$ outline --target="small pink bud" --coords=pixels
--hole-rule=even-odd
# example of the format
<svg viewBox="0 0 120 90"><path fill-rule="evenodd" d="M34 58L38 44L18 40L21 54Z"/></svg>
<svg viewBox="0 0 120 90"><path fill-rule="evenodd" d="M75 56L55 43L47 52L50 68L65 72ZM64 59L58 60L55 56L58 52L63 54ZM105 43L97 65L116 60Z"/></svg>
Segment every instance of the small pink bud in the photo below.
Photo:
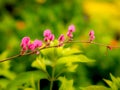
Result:
<svg viewBox="0 0 120 90"><path fill-rule="evenodd" d="M46 36L44 39L45 42L48 42L49 40L48 36L47 38Z"/></svg>
<svg viewBox="0 0 120 90"><path fill-rule="evenodd" d="M36 51L37 56L39 54L41 53L38 51Z"/></svg>
<svg viewBox="0 0 120 90"><path fill-rule="evenodd" d="M44 37L49 37L51 33L52 32L48 29L46 29L43 34Z"/></svg>
<svg viewBox="0 0 120 90"><path fill-rule="evenodd" d="M89 36L93 36L94 35L94 31L92 29L89 33Z"/></svg>
<svg viewBox="0 0 120 90"><path fill-rule="evenodd" d="M23 51L26 51L27 49L26 45L25 47L24 45L22 48Z"/></svg>
<svg viewBox="0 0 120 90"><path fill-rule="evenodd" d="M33 51L35 49L35 45L33 44L29 44L28 47L28 49Z"/></svg>
<svg viewBox="0 0 120 90"><path fill-rule="evenodd" d="M49 39L51 41L53 41L55 37L54 34L50 34Z"/></svg>
<svg viewBox="0 0 120 90"><path fill-rule="evenodd" d="M75 32L75 26L74 25L70 25L68 28L68 32Z"/></svg>
<svg viewBox="0 0 120 90"><path fill-rule="evenodd" d="M41 47L42 45L42 41L36 39L33 44L34 44L35 48Z"/></svg>
<svg viewBox="0 0 120 90"><path fill-rule="evenodd" d="M90 41L93 41L95 38L95 36L90 36Z"/></svg>
<svg viewBox="0 0 120 90"><path fill-rule="evenodd" d="M94 32L92 29L89 33L89 40L92 41L95 39Z"/></svg>
<svg viewBox="0 0 120 90"><path fill-rule="evenodd" d="M69 32L68 30L67 35L69 38L72 38L73 36L72 32Z"/></svg>
<svg viewBox="0 0 120 90"><path fill-rule="evenodd" d="M65 38L66 37L62 34L61 34L58 39L59 42L64 42Z"/></svg>

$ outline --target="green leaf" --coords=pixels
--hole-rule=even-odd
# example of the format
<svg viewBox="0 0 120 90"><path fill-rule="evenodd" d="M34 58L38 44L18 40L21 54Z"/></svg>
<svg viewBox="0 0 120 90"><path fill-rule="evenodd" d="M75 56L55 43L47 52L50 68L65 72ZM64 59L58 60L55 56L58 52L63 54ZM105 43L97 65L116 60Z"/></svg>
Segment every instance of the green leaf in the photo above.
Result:
<svg viewBox="0 0 120 90"><path fill-rule="evenodd" d="M15 73L9 70L10 68L10 61L8 61L0 63L0 75L3 76L4 76L9 79L14 79L16 75L15 74ZM8 53L8 51L4 51L1 55L0 53L0 59L5 59L7 57Z"/></svg>
<svg viewBox="0 0 120 90"><path fill-rule="evenodd" d="M104 79L105 82L114 90L118 90L117 87L112 81Z"/></svg>
<svg viewBox="0 0 120 90"><path fill-rule="evenodd" d="M0 90L1 90L1 88L4 90L10 81L11 80L6 79L2 79L1 77L0 82Z"/></svg>
<svg viewBox="0 0 120 90"><path fill-rule="evenodd" d="M46 79L47 78L47 74L39 70L35 71L26 72L22 73L15 78L14 80L9 83L6 90L18 90L18 88L23 87L21 86L27 83L31 82L31 79L34 79L34 81L37 81L41 79ZM32 86L32 85L31 84L31 86Z"/></svg>
<svg viewBox="0 0 120 90"><path fill-rule="evenodd" d="M120 88L120 81L119 77L115 78L110 72L110 76L114 84L119 88Z"/></svg>
<svg viewBox="0 0 120 90"><path fill-rule="evenodd" d="M46 71L46 66L44 58L41 58L39 55L39 58L38 56L34 62L33 60L32 67L37 67L35 68L42 69L44 71Z"/></svg>
<svg viewBox="0 0 120 90"><path fill-rule="evenodd" d="M60 90L75 90L75 88L73 86L73 80L68 80L64 77L59 77L59 79L61 82L62 83L59 89Z"/></svg>
<svg viewBox="0 0 120 90"><path fill-rule="evenodd" d="M94 85L90 86L83 88L80 87L80 90L112 90L112 89L102 86L101 86Z"/></svg>
<svg viewBox="0 0 120 90"><path fill-rule="evenodd" d="M54 47L56 48L50 48L42 50L41 52L47 59L51 60L55 60L61 57L73 55L78 54L82 53L81 52L80 50L74 48L70 48L56 47L58 48Z"/></svg>
<svg viewBox="0 0 120 90"><path fill-rule="evenodd" d="M58 58L57 64L63 64L64 63L68 65L68 66L71 65L73 64L71 63L80 62L94 62L94 60L91 60L86 57L87 56L81 55L72 55L70 56L63 57L59 59Z"/></svg>

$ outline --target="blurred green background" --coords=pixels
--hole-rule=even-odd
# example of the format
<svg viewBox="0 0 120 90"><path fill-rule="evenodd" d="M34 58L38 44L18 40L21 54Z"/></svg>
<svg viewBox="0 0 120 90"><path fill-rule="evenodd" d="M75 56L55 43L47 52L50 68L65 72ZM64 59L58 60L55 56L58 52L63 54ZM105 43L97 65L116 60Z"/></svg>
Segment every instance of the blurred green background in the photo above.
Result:
<svg viewBox="0 0 120 90"><path fill-rule="evenodd" d="M79 40L86 41L88 40L88 36L89 30L94 29L96 38L95 41L98 42L115 46L119 46L120 34L120 0L0 0L0 59L3 59L10 56L14 55L19 54L20 50L20 44L22 37L26 36L30 36L32 40L36 39L43 39L43 31L48 28L52 30L52 31L55 35L56 39L61 33L66 33L69 25L73 23L76 27L76 31L74 34L74 40ZM74 85L79 86L87 86L93 84L105 84L103 80L103 78L109 79L109 73L111 73L115 76L120 76L120 61L119 48L115 49L114 49L106 54L106 48L101 46L82 44L72 44L71 47L79 48L84 54L85 55L90 58L96 60L96 62L91 64L85 64L81 63L78 68L76 73L73 74L73 76L69 76L80 82L74 82ZM34 70L31 66L32 61L35 60L36 55L32 55L30 56L26 56L18 58L14 60L2 63L0 63L0 86L5 87L5 83L4 85L1 84L7 80L12 80L16 75L21 73L22 72Z"/></svg>

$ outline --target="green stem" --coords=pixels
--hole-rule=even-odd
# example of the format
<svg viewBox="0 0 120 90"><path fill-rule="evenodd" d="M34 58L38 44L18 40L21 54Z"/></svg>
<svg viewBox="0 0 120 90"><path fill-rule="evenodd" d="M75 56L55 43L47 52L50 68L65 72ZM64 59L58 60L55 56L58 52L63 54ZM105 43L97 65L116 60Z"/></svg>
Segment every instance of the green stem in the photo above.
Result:
<svg viewBox="0 0 120 90"><path fill-rule="evenodd" d="M50 90L52 90L53 86L53 83L55 79L54 80L55 68L53 65L52 76L50 82Z"/></svg>
<svg viewBox="0 0 120 90"><path fill-rule="evenodd" d="M40 90L40 79L38 82L38 90Z"/></svg>

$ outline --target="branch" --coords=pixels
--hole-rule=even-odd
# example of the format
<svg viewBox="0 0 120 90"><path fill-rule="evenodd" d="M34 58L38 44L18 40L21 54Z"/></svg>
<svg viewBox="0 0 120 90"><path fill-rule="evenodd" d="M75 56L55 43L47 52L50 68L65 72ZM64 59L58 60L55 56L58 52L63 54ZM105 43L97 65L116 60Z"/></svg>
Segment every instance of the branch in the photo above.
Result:
<svg viewBox="0 0 120 90"><path fill-rule="evenodd" d="M34 54L39 50L41 50L49 48L55 48L60 47L60 45L57 45L53 46L45 46L37 50L32 51L24 54L23 55L19 54L5 59L1 60L0 59L0 63L5 61L12 60L15 58L24 56ZM63 44L76 43L84 43L93 44L106 47L107 48L111 50L113 48L120 48L120 46L112 46L107 44L103 44L94 42L86 41L65 41L67 42L63 42Z"/></svg>

